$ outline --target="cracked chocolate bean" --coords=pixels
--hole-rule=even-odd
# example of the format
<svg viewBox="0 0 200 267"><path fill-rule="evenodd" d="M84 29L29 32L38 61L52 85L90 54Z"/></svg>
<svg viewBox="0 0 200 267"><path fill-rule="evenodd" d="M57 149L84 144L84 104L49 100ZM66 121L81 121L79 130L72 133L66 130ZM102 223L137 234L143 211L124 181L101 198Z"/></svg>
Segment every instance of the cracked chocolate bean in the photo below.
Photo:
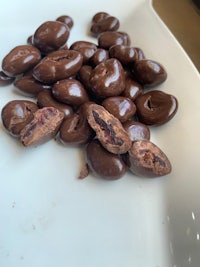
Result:
<svg viewBox="0 0 200 267"><path fill-rule="evenodd" d="M26 100L13 100L9 102L3 107L1 114L2 121L5 128L11 135L17 137L19 136L22 129L33 119L34 115L34 114L38 109L38 107L34 102Z"/></svg>
<svg viewBox="0 0 200 267"><path fill-rule="evenodd" d="M34 117L32 121L24 127L20 133L20 139L23 145L27 147L28 146L37 146L46 142L55 137L63 120L64 116L63 112L61 112L57 109L53 107L45 107L41 109L39 109L34 113Z"/></svg>
<svg viewBox="0 0 200 267"><path fill-rule="evenodd" d="M127 155L126 162L131 172L139 176L149 177L149 178L153 177L157 177L166 175L170 173L172 168L171 169L171 164L168 158L165 154L160 148L150 141L148 140L140 140L132 143L132 148L128 151Z"/></svg>
<svg viewBox="0 0 200 267"><path fill-rule="evenodd" d="M106 110L104 107L97 104L90 104L87 110L87 118L90 125L96 133L98 139L104 147L106 149L110 152L116 154L121 154L126 152L130 149L131 145L131 141L129 136L128 134L124 129L120 121Z"/></svg>

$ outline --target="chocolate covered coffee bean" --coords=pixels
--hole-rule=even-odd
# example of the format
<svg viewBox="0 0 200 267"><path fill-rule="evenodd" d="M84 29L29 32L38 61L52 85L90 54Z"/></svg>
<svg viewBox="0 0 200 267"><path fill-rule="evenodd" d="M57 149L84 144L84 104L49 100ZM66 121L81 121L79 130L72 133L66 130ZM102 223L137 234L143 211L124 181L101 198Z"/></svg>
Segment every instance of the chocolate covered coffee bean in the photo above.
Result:
<svg viewBox="0 0 200 267"><path fill-rule="evenodd" d="M94 14L92 18L92 23L97 23L101 21L110 16L107 12L99 12L95 14Z"/></svg>
<svg viewBox="0 0 200 267"><path fill-rule="evenodd" d="M116 59L109 59L105 61L96 66L92 72L91 75L90 79L91 89L95 95L96 96L102 98L120 95L123 91L125 87L125 77L123 68L120 62Z"/></svg>
<svg viewBox="0 0 200 267"><path fill-rule="evenodd" d="M0 86L5 86L11 84L14 80L16 78L8 76L2 71L0 71Z"/></svg>
<svg viewBox="0 0 200 267"><path fill-rule="evenodd" d="M46 22L45 22L37 28L33 36L33 43L42 53L46 54L54 51L58 49L64 45L67 42L70 32L69 28L66 24L59 21L48 21Z"/></svg>
<svg viewBox="0 0 200 267"><path fill-rule="evenodd" d="M42 90L37 96L37 106L38 104L39 108L48 107L52 107L56 108L62 112L64 113L65 118L67 118L73 115L73 110L71 106L60 102L55 100L52 95L51 90Z"/></svg>
<svg viewBox="0 0 200 267"><path fill-rule="evenodd" d="M31 45L19 45L21 46L17 46L10 51L4 58L2 62L2 69L5 74L12 77L22 74L32 68L40 61L41 57L40 51L35 47Z"/></svg>
<svg viewBox="0 0 200 267"><path fill-rule="evenodd" d="M128 76L125 80L125 88L123 92L122 91L122 96L126 97L132 100L133 101L134 101L138 98L137 97L143 94L144 90L143 86L141 85L137 82L131 78L129 77Z"/></svg>
<svg viewBox="0 0 200 267"><path fill-rule="evenodd" d="M20 139L23 145L27 147L28 146L37 146L46 142L50 140L55 137L61 124L64 117L64 114L57 109L53 107L45 107L37 110L34 114L33 120L28 124L24 127L20 133Z"/></svg>
<svg viewBox="0 0 200 267"><path fill-rule="evenodd" d="M33 119L34 115L34 114L38 109L38 107L34 102L26 100L13 100L9 102L3 107L3 108L1 112L1 116L3 124L6 130L13 136L17 137L19 136L22 129Z"/></svg>
<svg viewBox="0 0 200 267"><path fill-rule="evenodd" d="M111 58L115 58L119 60L122 64L123 65L127 66L128 65L135 62L136 61L138 57L136 49L134 47L130 47L126 45L120 45L119 44L111 46L109 50L109 54Z"/></svg>
<svg viewBox="0 0 200 267"><path fill-rule="evenodd" d="M95 175L99 177L103 178L107 180L115 180L120 178L125 174L126 168L126 167L120 156L115 154L111 153L104 148L98 140L93 140L93 141L89 143L86 149L86 157L89 168L92 172Z"/></svg>
<svg viewBox="0 0 200 267"><path fill-rule="evenodd" d="M131 145L131 141L129 136L128 134L124 129L120 121L110 113L103 107L97 104L90 104L87 110L87 118L89 123L92 128L96 133L98 139L101 143L105 149L114 154L121 154L126 152L130 149Z"/></svg>
<svg viewBox="0 0 200 267"><path fill-rule="evenodd" d="M137 114L140 121L145 124L150 125L161 125L167 122L173 118L177 111L178 106L178 102L175 96L166 93L159 90L155 90L148 92L138 97L135 102L137 109Z"/></svg>
<svg viewBox="0 0 200 267"><path fill-rule="evenodd" d="M104 32L102 32L98 37L98 43L99 47L105 49L109 49L111 46L116 45L126 45L127 41L124 37L124 35L120 33L116 32L108 31Z"/></svg>
<svg viewBox="0 0 200 267"><path fill-rule="evenodd" d="M21 77L20 78L15 80L14 85L18 90L18 91L24 95L28 96L33 97L37 96L39 92L46 90L50 90L51 88L51 86L46 84L44 84L38 81L33 77L30 75L25 75Z"/></svg>
<svg viewBox="0 0 200 267"><path fill-rule="evenodd" d="M97 35L103 32L108 31L114 31L118 30L119 26L120 26L120 22L119 21L116 17L112 16L105 12L100 12L96 14L95 14L92 19L92 25L90 29L90 30L93 35Z"/></svg>
<svg viewBox="0 0 200 267"><path fill-rule="evenodd" d="M148 178L163 176L169 174L171 171L171 164L168 158L165 154L160 148L150 141L148 140L140 140L132 143L131 149L129 150L127 154L126 163L129 167L130 171L139 176L150 177Z"/></svg>
<svg viewBox="0 0 200 267"><path fill-rule="evenodd" d="M81 53L83 57L83 64L87 64L88 63L90 59L94 54L97 49L97 48L96 44L92 43L93 42L83 41L77 41L73 43L70 47L71 50L73 50L77 51Z"/></svg>
<svg viewBox="0 0 200 267"><path fill-rule="evenodd" d="M70 29L73 27L74 23L74 22L71 16L67 15L62 15L60 16L55 20L61 22L67 25L69 28Z"/></svg>
<svg viewBox="0 0 200 267"><path fill-rule="evenodd" d="M130 46L131 44L131 40L129 34L126 32L121 31L117 31L117 33L121 35L123 38L123 45Z"/></svg>
<svg viewBox="0 0 200 267"><path fill-rule="evenodd" d="M61 80L54 84L52 89L52 93L55 98L56 99L61 102L67 104L69 104L75 106L79 106L84 103L88 101L89 101L89 99L86 91L82 84L77 80L75 79L64 79L66 80Z"/></svg>
<svg viewBox="0 0 200 267"><path fill-rule="evenodd" d="M121 96L118 96L114 97L109 97L105 99L102 103L102 106L113 115L121 122L124 122L132 118L136 111L136 107L134 103L128 98Z"/></svg>
<svg viewBox="0 0 200 267"><path fill-rule="evenodd" d="M87 118L87 111L88 103L81 105L77 112L68 118L65 119L60 128L60 139L62 143L67 144L80 145L87 144L93 138L94 134L94 132L88 123Z"/></svg>
<svg viewBox="0 0 200 267"><path fill-rule="evenodd" d="M139 60L134 63L136 64L133 64L133 71L134 75L138 82L145 86L152 86L150 87L163 83L167 78L167 73L163 66L159 63L155 61L147 59L142 59L144 60Z"/></svg>
<svg viewBox="0 0 200 267"><path fill-rule="evenodd" d="M123 124L124 129L127 131L130 137L132 142L134 141L141 140L150 140L150 130L148 126L140 122L133 120L129 120L124 123Z"/></svg>
<svg viewBox="0 0 200 267"><path fill-rule="evenodd" d="M143 51L140 47L134 47L137 52L138 58L137 56L137 60L142 60L146 58Z"/></svg>
<svg viewBox="0 0 200 267"><path fill-rule="evenodd" d="M79 81L80 79L80 81L86 89L86 90L90 90L91 86L90 81L91 74L93 69L90 65L83 65L80 69L77 75L78 79Z"/></svg>
<svg viewBox="0 0 200 267"><path fill-rule="evenodd" d="M96 50L93 55L90 59L90 64L94 67L103 62L107 60L108 58L109 60L109 52L107 50L99 48L99 49Z"/></svg>
<svg viewBox="0 0 200 267"><path fill-rule="evenodd" d="M33 71L33 75L35 79L41 82L49 84L54 83L60 80L68 78L76 74L82 66L83 60L82 54L78 52L73 50L58 50L49 54L45 57L34 67Z"/></svg>

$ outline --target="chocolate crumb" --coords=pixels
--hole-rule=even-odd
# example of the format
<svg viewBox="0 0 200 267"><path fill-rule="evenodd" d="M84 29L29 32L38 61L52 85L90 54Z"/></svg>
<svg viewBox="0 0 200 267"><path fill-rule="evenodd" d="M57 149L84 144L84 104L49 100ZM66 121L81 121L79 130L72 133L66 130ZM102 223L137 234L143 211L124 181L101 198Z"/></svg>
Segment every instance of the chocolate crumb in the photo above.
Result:
<svg viewBox="0 0 200 267"><path fill-rule="evenodd" d="M89 174L89 168L87 163L85 163L82 167L79 174L78 179L82 179L86 178Z"/></svg>

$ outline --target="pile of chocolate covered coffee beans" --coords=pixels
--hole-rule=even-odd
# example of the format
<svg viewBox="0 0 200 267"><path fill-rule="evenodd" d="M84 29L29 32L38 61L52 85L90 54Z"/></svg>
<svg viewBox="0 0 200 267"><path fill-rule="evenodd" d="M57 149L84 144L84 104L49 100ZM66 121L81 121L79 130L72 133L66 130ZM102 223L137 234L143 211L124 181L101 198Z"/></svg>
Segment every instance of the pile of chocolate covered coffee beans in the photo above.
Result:
<svg viewBox="0 0 200 267"><path fill-rule="evenodd" d="M65 145L72 145L82 147L85 151L85 163L79 178L85 178L90 171L96 176L111 180L121 178L127 170L135 175L149 177L156 177L165 175L171 172L171 163L163 151L150 140L150 126L162 125L172 119L177 110L178 105L177 98L153 87L165 81L167 77L166 71L160 63L146 58L141 48L131 46L131 41L128 33L119 30L120 24L118 19L105 12L100 12L92 16L90 33L95 43L79 39L68 47L68 41L73 24L73 19L66 15L61 16L54 21L46 21L36 29L33 35L27 38L27 44L18 46L12 49L2 60L2 71L0 71L0 84L4 85L13 83L16 89L23 95L33 97L33 101L28 100L12 100L2 108L1 114L2 122L6 130L26 147L39 145L53 138Z"/></svg>

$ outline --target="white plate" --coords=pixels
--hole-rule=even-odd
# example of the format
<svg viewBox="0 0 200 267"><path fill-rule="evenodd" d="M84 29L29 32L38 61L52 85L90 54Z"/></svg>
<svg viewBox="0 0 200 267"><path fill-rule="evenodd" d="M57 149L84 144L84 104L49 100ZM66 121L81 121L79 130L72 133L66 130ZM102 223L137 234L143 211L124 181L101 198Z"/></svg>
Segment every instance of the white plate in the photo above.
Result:
<svg viewBox="0 0 200 267"><path fill-rule="evenodd" d="M79 150L61 146L53 140L37 148L24 148L15 140L6 134L1 123L0 131L0 267L67 267L166 267L198 267L200 260L200 165L199 161L200 141L200 79L197 71L183 50L153 10L151 2L142 0L124 0L96 1L90 0L68 1L64 0L48 1L6 0L1 4L0 15L0 37L1 43L0 56L1 60L14 46L25 43L28 36L32 34L39 25L46 20L53 20L63 14L72 15L75 24L72 30L69 43L81 39L95 41L87 33L91 18L97 11L105 11L119 18L121 22L120 29L130 34L133 46L138 46L143 49L147 57L159 61L167 68L168 80L157 88L177 96L179 103L179 108L175 117L168 123L163 126L152 129L152 140L167 153L174 168L170 175L157 179L144 179L128 174L120 180L109 182L91 176L83 180L77 179L83 156ZM0 87L0 109L10 100L25 98L15 93L12 86Z"/></svg>

